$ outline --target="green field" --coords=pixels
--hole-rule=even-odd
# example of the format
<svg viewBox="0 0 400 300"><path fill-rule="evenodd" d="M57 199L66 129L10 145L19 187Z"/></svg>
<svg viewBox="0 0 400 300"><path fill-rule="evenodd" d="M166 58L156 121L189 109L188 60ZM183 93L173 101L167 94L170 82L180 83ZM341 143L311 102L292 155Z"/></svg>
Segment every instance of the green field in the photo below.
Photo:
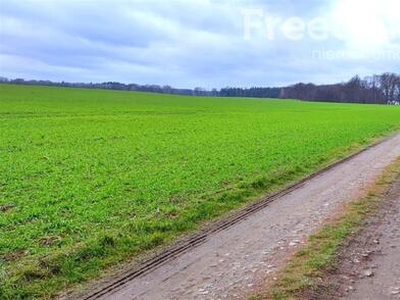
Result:
<svg viewBox="0 0 400 300"><path fill-rule="evenodd" d="M196 229L199 223L214 218L298 179L364 146L373 140L400 129L400 107L313 103L285 100L205 98L111 91L4 85L0 85L0 299L8 299L49 297L58 291L97 276L106 268L170 241L182 233Z"/></svg>

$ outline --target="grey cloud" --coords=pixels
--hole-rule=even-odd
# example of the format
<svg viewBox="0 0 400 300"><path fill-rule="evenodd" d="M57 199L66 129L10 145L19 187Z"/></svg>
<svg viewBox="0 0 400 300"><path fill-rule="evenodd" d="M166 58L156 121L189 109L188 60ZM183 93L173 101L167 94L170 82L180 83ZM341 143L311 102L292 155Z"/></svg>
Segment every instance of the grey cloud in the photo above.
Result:
<svg viewBox="0 0 400 300"><path fill-rule="evenodd" d="M313 51L336 51L347 50L347 42L332 38L319 42L307 36L298 41L292 41L278 31L274 40L267 40L263 27L249 40L244 40L244 9L257 8L270 15L283 19L295 16L308 20L320 16L327 17L337 1L318 1L314 0L300 1L289 0L281 1L241 0L228 1L222 0L164 1L160 0L112 1L37 1L3 0L0 5L0 67L2 76L75 81L98 81L113 80L125 82L168 84L178 87L188 87L203 86L207 88L229 86L260 86L289 84L299 81L332 82L344 80L358 72L362 75L384 71L396 71L400 66L400 58L389 60L339 58L335 60L313 58ZM393 52L400 51L399 40L395 37L383 47Z"/></svg>

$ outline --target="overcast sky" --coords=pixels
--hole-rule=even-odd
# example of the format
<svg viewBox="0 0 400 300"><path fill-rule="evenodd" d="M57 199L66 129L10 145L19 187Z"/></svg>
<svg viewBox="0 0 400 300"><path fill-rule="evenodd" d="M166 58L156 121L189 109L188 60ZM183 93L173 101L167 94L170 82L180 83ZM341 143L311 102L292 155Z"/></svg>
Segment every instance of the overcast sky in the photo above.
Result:
<svg viewBox="0 0 400 300"><path fill-rule="evenodd" d="M231 0L133 0L129 1L53 0L25 1L13 0L0 0L0 75L11 78L48 79L57 81L88 82L118 81L128 83L171 85L175 87L193 87L218 88L228 86L279 86L299 82L331 83L346 80L355 74L366 75L388 71L400 72L400 1L396 0Z"/></svg>

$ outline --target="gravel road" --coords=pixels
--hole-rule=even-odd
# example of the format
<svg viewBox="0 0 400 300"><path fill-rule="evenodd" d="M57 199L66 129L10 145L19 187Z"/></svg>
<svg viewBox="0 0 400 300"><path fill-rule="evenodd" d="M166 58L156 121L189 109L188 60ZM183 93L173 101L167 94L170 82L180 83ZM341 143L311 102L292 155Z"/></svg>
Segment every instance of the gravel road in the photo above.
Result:
<svg viewBox="0 0 400 300"><path fill-rule="evenodd" d="M267 282L273 280L275 273L304 241L325 222L341 211L345 203L364 195L377 178L382 174L383 170L400 155L400 133L339 165L311 179L299 188L277 199L268 206L229 228L207 237L206 242L158 267L151 272L135 279L122 286L103 295L101 299L139 299L143 300L174 299L242 299Z"/></svg>

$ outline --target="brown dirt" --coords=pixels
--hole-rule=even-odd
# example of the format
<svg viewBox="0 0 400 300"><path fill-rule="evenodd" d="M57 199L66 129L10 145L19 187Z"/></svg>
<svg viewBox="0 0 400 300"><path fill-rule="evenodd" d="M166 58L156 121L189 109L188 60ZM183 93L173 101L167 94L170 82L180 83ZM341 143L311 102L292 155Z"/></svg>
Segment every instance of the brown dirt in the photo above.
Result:
<svg viewBox="0 0 400 300"><path fill-rule="evenodd" d="M385 197L382 209L377 215L369 219L365 227L348 241L341 249L338 258L338 263L335 269L330 272L319 286L313 291L309 291L303 295L303 299L324 299L375 300L400 299L400 176Z"/></svg>

